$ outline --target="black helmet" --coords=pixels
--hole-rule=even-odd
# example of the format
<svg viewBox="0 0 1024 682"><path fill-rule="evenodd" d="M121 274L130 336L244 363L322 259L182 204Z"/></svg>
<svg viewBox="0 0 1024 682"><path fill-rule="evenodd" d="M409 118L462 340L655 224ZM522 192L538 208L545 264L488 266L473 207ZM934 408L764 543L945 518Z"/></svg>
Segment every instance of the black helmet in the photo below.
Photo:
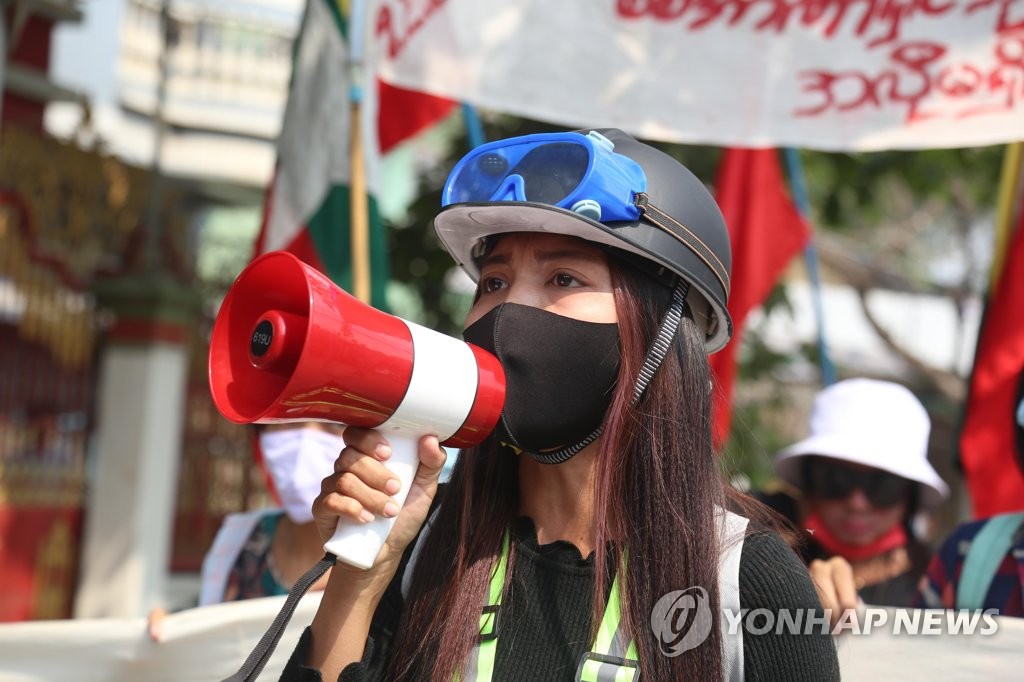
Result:
<svg viewBox="0 0 1024 682"><path fill-rule="evenodd" d="M702 182L677 160L617 129L598 129L593 131L513 138L524 141L552 137L598 140L605 148L634 161L646 177L646 189L628 194L636 217L616 215L602 219L598 202L583 200L568 208L554 206L549 189L548 196L536 197L527 192L515 193L513 185L524 188L518 169L524 165L525 158L509 171L509 162L492 154L475 155L475 149L453 170L445 187L444 207L434 219L435 230L444 247L475 282L479 277L477 258L487 237L504 233L538 231L573 236L636 254L649 261L654 272L666 269L690 283L690 296L699 295L711 310L706 325L705 347L710 354L722 348L732 336L732 322L726 307L730 283L731 253L728 231L717 204ZM462 165L471 158L508 184L508 196L502 196L503 186L497 183L482 190L490 200L480 201L450 189ZM565 184L565 178L555 178L555 183ZM697 319L702 310L694 309ZM538 173L534 162L531 172Z"/></svg>

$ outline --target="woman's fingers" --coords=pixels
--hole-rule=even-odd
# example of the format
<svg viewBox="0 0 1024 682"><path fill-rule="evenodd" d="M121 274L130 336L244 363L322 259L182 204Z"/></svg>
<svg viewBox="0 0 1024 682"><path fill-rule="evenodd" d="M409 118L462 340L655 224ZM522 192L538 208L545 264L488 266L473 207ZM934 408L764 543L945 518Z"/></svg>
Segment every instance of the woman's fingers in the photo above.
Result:
<svg viewBox="0 0 1024 682"><path fill-rule="evenodd" d="M166 618L167 614L166 610L161 607L154 607L149 613L147 617L147 629L150 639L155 642L160 642L163 638L163 624Z"/></svg>
<svg viewBox="0 0 1024 682"><path fill-rule="evenodd" d="M813 560L809 566L809 571L823 607L830 612L830 626L836 626L843 614L850 610L854 610L855 615L858 602L858 598L854 574L851 565L844 558L836 556L826 560Z"/></svg>
<svg viewBox="0 0 1024 682"><path fill-rule="evenodd" d="M343 437L347 447L352 448L379 461L384 461L391 456L391 447L387 440L376 430L351 427L346 428Z"/></svg>
<svg viewBox="0 0 1024 682"><path fill-rule="evenodd" d="M858 608L858 596L855 578L851 564L841 557L834 557L832 562L832 570L837 602L840 609L845 610Z"/></svg>
<svg viewBox="0 0 1024 682"><path fill-rule="evenodd" d="M314 513L321 536L326 541L333 536L339 517L358 523L368 523L379 516L396 517L400 508L391 496L399 492L401 485L397 478L386 468L385 463L390 456L390 447L380 434L371 430L348 427L344 434L346 445L335 462L334 473L323 480L320 495L314 503Z"/></svg>
<svg viewBox="0 0 1024 682"><path fill-rule="evenodd" d="M429 484L432 478L436 484L447 458L447 453L440 445L438 439L433 436L428 436L421 439L418 446L419 464L417 471L417 482Z"/></svg>
<svg viewBox="0 0 1024 682"><path fill-rule="evenodd" d="M831 578L831 571L826 561L822 560L813 560L809 566L809 572L822 606L834 615L838 606L838 601L834 585Z"/></svg>
<svg viewBox="0 0 1024 682"><path fill-rule="evenodd" d="M373 520L373 516L381 516L392 517L397 515L399 507L388 491L398 489L390 483L395 480L385 468L384 473L377 471L366 472L371 468L365 461L357 467L363 472L357 473L355 469L339 472L325 480L323 491L325 501L331 508L350 516L355 520L367 522ZM373 481L382 481L380 487L374 486ZM382 468L381 463L369 462Z"/></svg>
<svg viewBox="0 0 1024 682"><path fill-rule="evenodd" d="M425 520L437 489L439 477L448 455L435 436L422 437L415 443L418 464L403 506L393 497L401 491L401 482L388 468L387 464L392 457L392 447L381 434L373 430L348 427L343 435L346 444L335 463L335 473L324 479L320 495L314 504L314 513L321 536L325 541L331 538L340 519L361 524L368 523L378 518L396 518L387 540L389 548L384 554L400 553L416 534ZM399 439L398 448L406 448L409 444Z"/></svg>
<svg viewBox="0 0 1024 682"><path fill-rule="evenodd" d="M382 460L375 456L371 456L353 447L345 447L335 462L334 468L336 474L352 473L371 488L391 494L397 493L401 485L396 476L387 468L386 463L390 453Z"/></svg>
<svg viewBox="0 0 1024 682"><path fill-rule="evenodd" d="M400 514L386 541L390 552L398 556L416 535L426 520L438 486L438 480L446 459L446 451L440 446L437 437L427 436L420 439L417 444L417 453L419 461L416 472Z"/></svg>

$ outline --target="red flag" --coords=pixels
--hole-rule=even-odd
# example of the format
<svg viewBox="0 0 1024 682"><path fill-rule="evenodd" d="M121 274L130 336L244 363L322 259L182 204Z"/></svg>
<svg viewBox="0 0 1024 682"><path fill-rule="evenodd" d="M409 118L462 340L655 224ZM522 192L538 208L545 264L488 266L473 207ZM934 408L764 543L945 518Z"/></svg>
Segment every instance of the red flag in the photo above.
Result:
<svg viewBox="0 0 1024 682"><path fill-rule="evenodd" d="M726 149L716 179L716 196L730 233L732 249L732 280L728 308L734 324L734 335L730 344L710 357L711 367L719 388L716 399L714 432L717 443L724 443L730 428L733 385L736 373L736 357L744 321L748 313L766 298L789 261L803 248L809 237L808 226L787 192L776 149Z"/></svg>
<svg viewBox="0 0 1024 682"><path fill-rule="evenodd" d="M438 122L452 112L457 103L452 100L394 86L386 83L378 79L378 134L380 153L384 154L403 141Z"/></svg>
<svg viewBox="0 0 1024 682"><path fill-rule="evenodd" d="M976 517L987 517L999 513L1024 510L1024 429L1017 424L1016 414L1021 401L1021 387L1024 380L1024 214L1008 251L995 292L987 307L976 353L960 442L960 454Z"/></svg>

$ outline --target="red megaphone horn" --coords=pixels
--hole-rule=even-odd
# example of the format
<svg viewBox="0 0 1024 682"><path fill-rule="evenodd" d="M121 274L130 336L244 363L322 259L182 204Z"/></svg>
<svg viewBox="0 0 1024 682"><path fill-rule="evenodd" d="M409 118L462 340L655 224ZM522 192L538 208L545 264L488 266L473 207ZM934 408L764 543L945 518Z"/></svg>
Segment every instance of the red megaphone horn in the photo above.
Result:
<svg viewBox="0 0 1024 682"><path fill-rule="evenodd" d="M339 289L327 277L287 252L270 252L256 259L240 273L223 301L212 331L209 360L209 380L214 403L223 416L234 423L273 423L318 420L382 430L393 449L387 465L403 485L395 500L402 506L418 466L417 443L422 435L433 434L447 446L466 447L480 443L497 424L505 398L505 375L496 357L480 348L372 308ZM324 548L348 564L370 568L395 520L378 518L366 525L341 520L334 536Z"/></svg>

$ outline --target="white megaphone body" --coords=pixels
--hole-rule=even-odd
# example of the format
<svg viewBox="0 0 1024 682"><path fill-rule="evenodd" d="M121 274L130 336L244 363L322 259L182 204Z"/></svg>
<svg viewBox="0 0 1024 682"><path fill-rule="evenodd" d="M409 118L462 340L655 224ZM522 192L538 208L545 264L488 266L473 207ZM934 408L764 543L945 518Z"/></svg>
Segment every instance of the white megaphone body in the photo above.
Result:
<svg viewBox="0 0 1024 682"><path fill-rule="evenodd" d="M372 308L346 293L322 274L287 252L272 252L259 257L243 270L225 297L214 325L210 346L209 379L214 403L225 418L236 423L275 423L319 420L381 430L393 449L386 465L401 483L401 490L392 497L403 506L418 465L418 440L425 435L435 435L444 446L467 447L481 442L495 426L505 401L505 376L497 358L480 348ZM370 569L395 521L380 516L365 525L342 519L325 549L347 564Z"/></svg>

